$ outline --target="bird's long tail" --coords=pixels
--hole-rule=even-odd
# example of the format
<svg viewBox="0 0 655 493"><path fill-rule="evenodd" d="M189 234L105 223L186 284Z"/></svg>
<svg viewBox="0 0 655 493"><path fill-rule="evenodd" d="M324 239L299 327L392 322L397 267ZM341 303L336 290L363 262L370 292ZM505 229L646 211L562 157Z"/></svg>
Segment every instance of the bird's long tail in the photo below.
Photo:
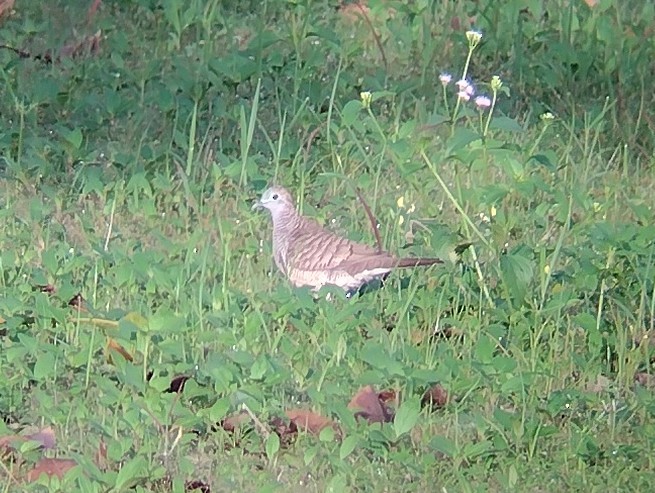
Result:
<svg viewBox="0 0 655 493"><path fill-rule="evenodd" d="M436 264L440 264L444 263L442 259L436 258L424 258L418 257L414 258L410 257L402 258L397 261L396 266L398 268L406 268L422 266L428 266Z"/></svg>

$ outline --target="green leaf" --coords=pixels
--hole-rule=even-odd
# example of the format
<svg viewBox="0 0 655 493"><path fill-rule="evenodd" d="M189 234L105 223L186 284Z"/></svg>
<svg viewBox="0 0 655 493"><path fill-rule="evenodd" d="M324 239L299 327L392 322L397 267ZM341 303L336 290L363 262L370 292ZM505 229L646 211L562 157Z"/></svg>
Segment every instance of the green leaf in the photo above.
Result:
<svg viewBox="0 0 655 493"><path fill-rule="evenodd" d="M52 351L44 352L39 355L35 364L33 373L35 380L43 380L54 376L55 372L55 357Z"/></svg>
<svg viewBox="0 0 655 493"><path fill-rule="evenodd" d="M429 116L425 123L426 126L434 126L442 124L450 121L450 117L440 114L435 113Z"/></svg>
<svg viewBox="0 0 655 493"><path fill-rule="evenodd" d="M343 493L349 491L347 487L347 479L345 475L336 475L330 480L325 490L328 493Z"/></svg>
<svg viewBox="0 0 655 493"><path fill-rule="evenodd" d="M357 446L359 441L357 436L349 435L343 441L341 445L339 453L340 459L342 461L350 455Z"/></svg>
<svg viewBox="0 0 655 493"><path fill-rule="evenodd" d="M495 130L500 130L512 132L522 132L525 130L521 126L516 120L503 116L493 117L490 123L489 128Z"/></svg>
<svg viewBox="0 0 655 493"><path fill-rule="evenodd" d="M473 142L481 139L480 134L463 127L457 127L453 135L447 142L448 153L451 154L462 149L463 149Z"/></svg>
<svg viewBox="0 0 655 493"><path fill-rule="evenodd" d="M120 469L116 478L115 489L114 491L127 491L138 482L142 479L149 477L148 463L143 455L138 455L132 459L123 465L124 466Z"/></svg>
<svg viewBox="0 0 655 493"><path fill-rule="evenodd" d="M454 441L444 436L434 436L430 441L430 447L434 450L442 453L450 457L454 457L457 453L457 449L456 445Z"/></svg>
<svg viewBox="0 0 655 493"><path fill-rule="evenodd" d="M342 125L347 126L351 126L355 121L359 113L363 107L361 101L357 100L351 100L344 106L341 112L341 119Z"/></svg>
<svg viewBox="0 0 655 493"><path fill-rule="evenodd" d="M82 143L83 137L82 132L80 128L77 127L72 130L62 132L62 136L66 141L69 144L76 150L80 148Z"/></svg>
<svg viewBox="0 0 655 493"><path fill-rule="evenodd" d="M265 447L267 458L272 461L273 459L278 452L280 448L280 441L279 436L275 433L270 433L266 440Z"/></svg>
<svg viewBox="0 0 655 493"><path fill-rule="evenodd" d="M503 282L513 301L519 303L523 301L527 294L528 288L534 276L534 268L532 260L519 253L511 253L501 257L500 264Z"/></svg>
<svg viewBox="0 0 655 493"><path fill-rule="evenodd" d="M546 154L537 154L530 157L530 159L535 161L546 168L550 171L556 171L557 167L555 163L553 162L552 157Z"/></svg>
<svg viewBox="0 0 655 493"><path fill-rule="evenodd" d="M489 364L493 361L494 353L497 347L497 341L487 334L481 334L478 339L475 345L474 352L475 358L475 362L485 364Z"/></svg>
<svg viewBox="0 0 655 493"><path fill-rule="evenodd" d="M318 446L312 446L308 448L307 448L303 456L303 461L306 467L307 466L313 461L316 456L318 452Z"/></svg>
<svg viewBox="0 0 655 493"><path fill-rule="evenodd" d="M417 423L420 412L420 401L416 398L412 398L403 402L398 409L394 418L393 427L396 435L396 439L409 432Z"/></svg>
<svg viewBox="0 0 655 493"><path fill-rule="evenodd" d="M464 446L463 451L464 456L470 459L474 459L488 452L493 448L493 444L489 441L484 441L473 443L469 443Z"/></svg>
<svg viewBox="0 0 655 493"><path fill-rule="evenodd" d="M326 426L320 431L319 436L319 440L322 442L330 443L334 441L335 439L335 431L333 427L331 426Z"/></svg>
<svg viewBox="0 0 655 493"><path fill-rule="evenodd" d="M250 369L250 378L254 380L259 380L263 379L267 372L270 367L270 365L265 355L260 355L253 363Z"/></svg>

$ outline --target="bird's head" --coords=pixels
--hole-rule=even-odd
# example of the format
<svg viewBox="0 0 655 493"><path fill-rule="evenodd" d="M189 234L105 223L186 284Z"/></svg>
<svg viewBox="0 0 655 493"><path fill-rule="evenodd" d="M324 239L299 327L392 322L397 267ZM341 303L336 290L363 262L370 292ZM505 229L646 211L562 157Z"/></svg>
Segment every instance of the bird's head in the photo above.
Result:
<svg viewBox="0 0 655 493"><path fill-rule="evenodd" d="M274 218L282 212L292 211L296 211L292 197L288 191L281 187L273 186L264 191L260 200L255 203L252 208L255 209L260 209L265 208L269 210Z"/></svg>

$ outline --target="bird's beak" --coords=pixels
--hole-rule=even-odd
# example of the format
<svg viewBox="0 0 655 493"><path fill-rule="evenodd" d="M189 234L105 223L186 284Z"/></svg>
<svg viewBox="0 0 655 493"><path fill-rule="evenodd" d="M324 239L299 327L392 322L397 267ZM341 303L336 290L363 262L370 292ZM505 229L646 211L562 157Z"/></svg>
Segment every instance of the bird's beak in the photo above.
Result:
<svg viewBox="0 0 655 493"><path fill-rule="evenodd" d="M263 205L260 200L257 200L253 205L251 209L252 210L261 210L263 207Z"/></svg>

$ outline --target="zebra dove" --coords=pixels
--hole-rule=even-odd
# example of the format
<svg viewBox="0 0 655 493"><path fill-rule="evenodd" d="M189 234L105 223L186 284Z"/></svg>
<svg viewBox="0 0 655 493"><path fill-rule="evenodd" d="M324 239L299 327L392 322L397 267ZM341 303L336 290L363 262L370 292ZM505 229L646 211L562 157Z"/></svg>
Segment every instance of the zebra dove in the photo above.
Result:
<svg viewBox="0 0 655 493"><path fill-rule="evenodd" d="M296 287L309 286L315 291L326 285L335 285L352 294L368 283L377 279L383 279L394 268L425 266L442 263L439 258L399 258L387 252L379 251L372 247L343 238L325 229L313 220L299 214L296 209L291 194L283 188L274 186L264 191L260 200L254 204L253 209L265 208L270 211L273 223L273 257L278 268Z"/></svg>

